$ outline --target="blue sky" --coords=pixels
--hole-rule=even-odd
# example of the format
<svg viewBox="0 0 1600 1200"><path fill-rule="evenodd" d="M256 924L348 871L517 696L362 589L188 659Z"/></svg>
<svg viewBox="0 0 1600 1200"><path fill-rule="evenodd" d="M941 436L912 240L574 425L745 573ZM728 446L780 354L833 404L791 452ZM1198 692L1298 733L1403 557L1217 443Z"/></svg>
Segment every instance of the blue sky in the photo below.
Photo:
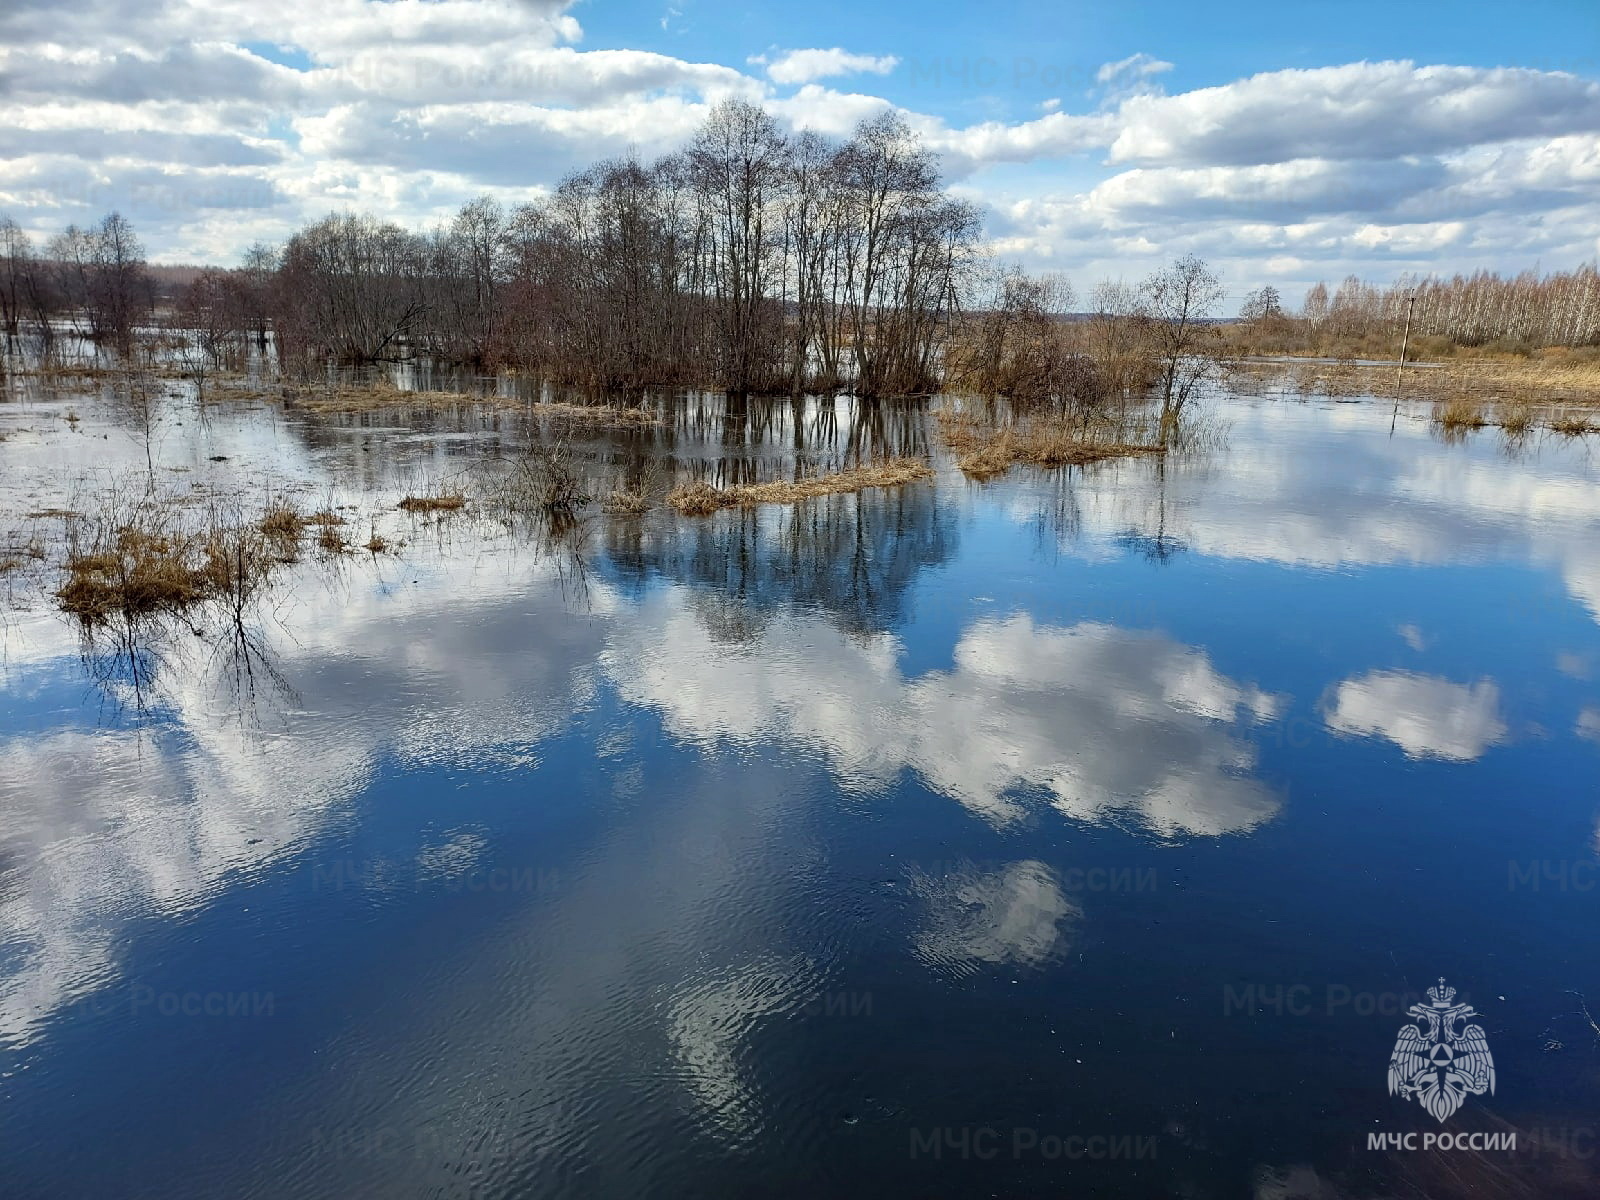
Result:
<svg viewBox="0 0 1600 1200"><path fill-rule="evenodd" d="M583 2L573 8L593 47L633 47L696 60L735 63L770 46L841 46L860 53L897 55L906 64L876 90L894 102L956 119L964 114L1023 115L1050 97L1087 90L1099 65L1141 52L1175 64L1167 82L1173 92L1222 84L1243 76L1290 67L1332 66L1364 59L1576 70L1593 77L1600 68L1600 4L1573 0L1531 0L1513 5L1409 0L1341 0L1334 4L1290 2L1188 3L1169 0L1135 3L1054 2L885 4L835 0L799 4L768 0L730 5L691 0L606 3ZM943 88L935 85L935 66L971 61L973 78L983 66L989 87L960 87L957 72L945 71Z"/></svg>
<svg viewBox="0 0 1600 1200"><path fill-rule="evenodd" d="M1575 267L1600 251L1600 4L1540 0L1507 7L1434 3L1081 4L708 3L704 0L175 0L156 7L119 0L8 0L0 16L0 209L40 239L119 207L161 260L231 263L252 239L276 240L329 211L361 208L413 226L432 225L483 191L510 205L538 198L568 172L606 155L667 153L684 142L714 101L733 94L766 105L784 125L843 137L859 119L895 107L940 155L950 188L980 205L997 256L1065 274L1082 295L1101 277L1137 278L1179 253L1198 252L1220 267L1232 297L1268 281L1294 300L1309 283L1353 273L1381 282L1406 272Z"/></svg>

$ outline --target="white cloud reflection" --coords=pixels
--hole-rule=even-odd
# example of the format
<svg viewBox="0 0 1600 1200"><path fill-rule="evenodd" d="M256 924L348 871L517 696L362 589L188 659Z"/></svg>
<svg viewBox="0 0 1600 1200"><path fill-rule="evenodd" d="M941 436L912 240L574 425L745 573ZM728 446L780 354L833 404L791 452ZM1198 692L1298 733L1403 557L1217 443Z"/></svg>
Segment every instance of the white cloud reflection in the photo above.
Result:
<svg viewBox="0 0 1600 1200"><path fill-rule="evenodd" d="M1023 860L988 873L975 867L961 872L932 876L914 871L910 884L913 892L927 902L926 919L913 947L922 960L934 968L964 974L977 965L1037 966L1058 955L1069 932L1083 917L1082 909L1063 894L1060 880L1049 866L1036 860Z"/></svg>
<svg viewBox="0 0 1600 1200"><path fill-rule="evenodd" d="M654 597L635 619L617 628L601 662L626 698L659 710L668 729L683 739L709 744L778 740L822 753L847 787L883 787L906 769L991 822L1005 824L1025 812L1024 791L1039 789L1064 813L1085 822L1130 818L1164 837L1216 835L1247 830L1274 816L1280 804L1270 789L1249 777L1255 752L1234 734L1241 724L1275 717L1282 700L1220 675L1205 654L1157 635L1088 622L1065 629L1037 625L1026 615L974 622L955 646L954 668L907 679L901 672L893 637L852 638L818 616L784 612L732 654L714 642L683 591L671 590Z"/></svg>
<svg viewBox="0 0 1600 1200"><path fill-rule="evenodd" d="M1505 741L1507 728L1500 714L1499 690L1493 681L1483 679L1471 685L1457 684L1441 678L1402 671L1375 671L1338 683L1326 720L1330 728L1342 733L1385 737L1401 747L1408 756L1438 758L1464 762L1480 758L1487 748Z"/></svg>

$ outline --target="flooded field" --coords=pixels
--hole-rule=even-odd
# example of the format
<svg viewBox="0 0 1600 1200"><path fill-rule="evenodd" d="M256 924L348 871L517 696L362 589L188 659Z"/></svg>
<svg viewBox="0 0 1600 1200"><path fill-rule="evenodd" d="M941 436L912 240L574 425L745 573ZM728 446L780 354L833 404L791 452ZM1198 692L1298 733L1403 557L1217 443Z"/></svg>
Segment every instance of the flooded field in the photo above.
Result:
<svg viewBox="0 0 1600 1200"><path fill-rule="evenodd" d="M1600 1177L1600 439L1486 429L1443 438L1426 405L1218 392L1188 449L972 481L955 466L927 401L651 399L649 419L571 420L511 387L490 404L406 402L356 408L225 395L203 406L171 380L138 404L109 380L23 377L0 407L0 804L0 1146L5 1196L1055 1196L1198 1197L1593 1196ZM85 627L58 607L52 544L111 487L257 513L274 498L334 516L242 603ZM1441 1123L1385 1082L1398 1031L1441 978L1478 1012L1496 1082ZM684 517L664 501L679 484L749 484L896 456L928 461L932 475L896 486ZM491 500L531 448L558 443L588 499L557 522ZM1447 1152L1399 1148L1438 1131L1484 1135ZM462 506L402 509L405 498L457 496ZM631 511L604 511L615 488L641 498Z"/></svg>

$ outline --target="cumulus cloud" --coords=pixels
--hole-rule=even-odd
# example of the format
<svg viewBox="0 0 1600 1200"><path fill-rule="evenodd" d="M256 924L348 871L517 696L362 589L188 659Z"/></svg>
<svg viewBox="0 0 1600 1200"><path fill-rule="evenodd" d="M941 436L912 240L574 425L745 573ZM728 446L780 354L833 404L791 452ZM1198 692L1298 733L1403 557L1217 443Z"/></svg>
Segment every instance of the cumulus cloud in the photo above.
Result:
<svg viewBox="0 0 1600 1200"><path fill-rule="evenodd" d="M1565 72L1387 62L1273 71L1168 96L1172 64L1137 49L1097 68L1090 97L1054 97L1023 117L966 122L917 110L916 94L896 91L898 56L824 47L774 50L734 66L624 47L586 50L572 0L291 0L269 7L228 0L140 8L105 0L13 0L0 18L0 206L38 236L120 206L159 257L231 261L255 237L281 235L332 208L366 207L402 223L429 224L484 189L514 201L543 193L565 173L608 154L656 154L679 146L717 100L732 95L767 104L788 125L841 136L863 118L897 107L989 214L997 250L1035 265L1112 275L1146 271L1152 258L1193 251L1253 283L1266 273L1290 288L1318 277L1582 262L1600 245L1600 83ZM252 212L231 226L216 212L226 207ZM824 81L849 76L859 90L835 90ZM159 197L141 179L164 178Z"/></svg>
<svg viewBox="0 0 1600 1200"><path fill-rule="evenodd" d="M764 65L767 76L776 83L783 85L803 84L824 78L863 73L887 75L899 64L899 58L891 55L877 56L848 52L840 47L825 49L798 49L786 51L774 58L759 57L752 59L753 63Z"/></svg>
<svg viewBox="0 0 1600 1200"><path fill-rule="evenodd" d="M1154 161L1172 165L1255 165L1311 157L1335 159L1402 158L1539 135L1549 137L1600 130L1600 83L1564 73L1512 68L1417 66L1407 60L1265 73L1222 86L1199 89L1176 96L1134 97L1121 107L1119 131L1110 148L1111 162Z"/></svg>
<svg viewBox="0 0 1600 1200"><path fill-rule="evenodd" d="M1489 679L1469 685L1456 684L1442 678L1401 671L1376 671L1338 684L1326 720L1329 727L1343 733L1384 737L1400 746L1410 758L1431 757L1464 762L1478 759L1488 747L1504 741L1508 730L1500 715L1498 686Z"/></svg>
<svg viewBox="0 0 1600 1200"><path fill-rule="evenodd" d="M898 644L886 635L854 639L819 617L789 612L769 622L738 657L720 653L687 594L677 590L657 596L614 634L601 662L625 698L658 711L669 732L693 743L756 745L772 739L817 749L847 787L883 787L907 770L996 825L1016 821L1026 810L1020 792L1039 790L1066 816L1097 824L1130 815L1163 837L1215 836L1252 829L1276 815L1280 802L1273 792L1250 776L1254 749L1237 734L1252 723L1276 718L1283 700L1217 673L1205 654L1160 636L1091 623L1061 629L1035 625L1027 616L975 623L954 648L954 669L907 678L900 672Z"/></svg>
<svg viewBox="0 0 1600 1200"><path fill-rule="evenodd" d="M341 807L367 787L380 754L414 767L492 760L525 762L526 750L562 727L588 700L580 667L599 651L601 630L563 619L567 605L555 565L545 561L473 583L473 620L439 622L441 607L459 607L465 588L435 585L385 596L378 590L326 591L311 583L296 592L300 624L276 666L296 683L296 703L279 728L264 732L216 699L217 675L228 671L225 658L174 663L161 704L173 728L153 734L60 728L47 735L0 738L0 806L9 816L0 833L0 861L15 865L0 896L0 939L14 959L0 984L0 1043L26 1044L58 1008L117 978L124 924L150 912L176 914L198 907L239 878L303 849L339 818ZM483 848L481 835L457 829L421 850L416 863L394 863L394 879L402 885L467 869ZM12 679L62 663L78 672L74 634L60 621L38 625L14 647L21 660L7 663ZM513 641L526 646L529 627L545 630L545 641L511 658L501 650ZM608 612L609 596L595 592L597 615ZM449 563L448 572L469 571L472 565Z"/></svg>
<svg viewBox="0 0 1600 1200"><path fill-rule="evenodd" d="M1083 477L1074 498L1083 534L1105 540L1129 529L1161 528L1202 555L1330 569L1397 564L1436 565L1475 561L1486 552L1560 578L1573 602L1600 622L1600 484L1582 455L1544 457L1535 462L1507 458L1493 440L1447 446L1423 424L1402 422L1392 435L1388 416L1350 405L1319 411L1267 405L1236 421L1229 433L1235 456L1225 479L1200 462L1168 464L1158 496L1128 480L1135 467L1121 465ZM1303 437L1334 434L1343 448L1339 460L1308 462L1291 448ZM1358 492L1347 487L1353 472L1367 482ZM1326 431L1308 431L1307 424L1327 424Z"/></svg>

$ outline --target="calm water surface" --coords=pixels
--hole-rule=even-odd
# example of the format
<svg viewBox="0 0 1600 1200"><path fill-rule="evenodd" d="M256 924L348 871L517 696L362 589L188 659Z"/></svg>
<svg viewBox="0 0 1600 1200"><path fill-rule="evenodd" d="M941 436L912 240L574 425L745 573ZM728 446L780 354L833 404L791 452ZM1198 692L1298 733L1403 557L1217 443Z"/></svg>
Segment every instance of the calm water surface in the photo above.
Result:
<svg viewBox="0 0 1600 1200"><path fill-rule="evenodd" d="M527 414L470 410L318 418L241 403L200 418L177 399L163 411L154 454L165 479L296 491L305 505L360 503L407 543L401 555L301 564L239 632L186 628L91 640L15 587L0 628L0 1191L7 1197L689 1196L1576 1197L1600 1192L1600 903L1600 461L1581 441L1436 438L1421 414L1377 403L1217 397L1206 446L1178 456L970 484L946 460L928 484L706 518L595 519L557 546L475 516L416 522L391 507L417 481L447 477L530 436ZM661 430L584 438L583 454L640 473L748 478L870 451L929 453L937 440L920 405L725 405L682 401ZM144 469L144 443L111 398L34 390L0 406L0 503L11 526L117 468ZM1442 975L1482 1014L1498 1081L1442 1126L1385 1086L1403 1010ZM1369 1151L1369 1133L1516 1132L1517 1151Z"/></svg>

